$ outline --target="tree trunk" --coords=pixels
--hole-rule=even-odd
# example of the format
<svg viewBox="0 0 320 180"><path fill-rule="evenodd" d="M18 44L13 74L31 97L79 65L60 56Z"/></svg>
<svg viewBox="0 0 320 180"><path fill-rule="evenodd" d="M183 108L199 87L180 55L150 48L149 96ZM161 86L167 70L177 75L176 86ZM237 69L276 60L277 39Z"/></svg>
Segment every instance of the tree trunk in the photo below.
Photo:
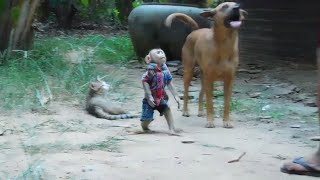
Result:
<svg viewBox="0 0 320 180"><path fill-rule="evenodd" d="M127 23L128 17L133 8L132 4L133 2L133 0L116 0L115 3L116 8L119 12L119 13L118 17L121 23L126 25Z"/></svg>
<svg viewBox="0 0 320 180"><path fill-rule="evenodd" d="M12 13L11 12L12 8L18 4L18 0L17 0L11 2L7 1L4 1L4 6L1 12L0 13L0 51L2 52L6 49L8 48L10 33L13 26L12 15L11 17Z"/></svg>
<svg viewBox="0 0 320 180"><path fill-rule="evenodd" d="M39 0L25 0L23 4L22 5L18 22L14 30L12 45L13 45L13 48L27 50L31 48L32 48L34 36L34 32L32 26L33 19L38 3L39 5Z"/></svg>
<svg viewBox="0 0 320 180"><path fill-rule="evenodd" d="M40 2L40 6L38 11L37 12L37 18L40 22L44 22L47 21L50 15L50 11L51 11L49 0L41 0Z"/></svg>
<svg viewBox="0 0 320 180"><path fill-rule="evenodd" d="M73 18L77 12L78 11L74 4L73 0L68 0L70 1L64 1L58 4L57 5L54 9L54 11L56 15L58 23L58 25L60 28L69 29L71 28Z"/></svg>
<svg viewBox="0 0 320 180"><path fill-rule="evenodd" d="M10 1L5 1L5 6L4 10L0 13L0 51L8 50L7 53L10 53L12 49L27 50L31 48L33 44L34 34L33 30L31 26L33 21L34 14L37 6L39 4L39 0L24 0L23 3L19 3L19 0L12 0Z"/></svg>

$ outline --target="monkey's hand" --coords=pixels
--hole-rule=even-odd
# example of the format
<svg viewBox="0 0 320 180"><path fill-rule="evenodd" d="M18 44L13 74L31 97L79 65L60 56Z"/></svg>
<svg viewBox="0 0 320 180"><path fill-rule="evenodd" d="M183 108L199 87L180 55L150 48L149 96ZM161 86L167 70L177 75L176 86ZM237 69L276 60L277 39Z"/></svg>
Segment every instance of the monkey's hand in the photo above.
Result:
<svg viewBox="0 0 320 180"><path fill-rule="evenodd" d="M143 87L145 92L145 96L148 102L148 103L151 107L155 107L156 103L155 105L155 101L152 95L151 96L151 92L149 84L147 82L143 82Z"/></svg>
<svg viewBox="0 0 320 180"><path fill-rule="evenodd" d="M155 100L154 99L150 94L147 98L148 103L151 107L155 107L156 103L155 105Z"/></svg>

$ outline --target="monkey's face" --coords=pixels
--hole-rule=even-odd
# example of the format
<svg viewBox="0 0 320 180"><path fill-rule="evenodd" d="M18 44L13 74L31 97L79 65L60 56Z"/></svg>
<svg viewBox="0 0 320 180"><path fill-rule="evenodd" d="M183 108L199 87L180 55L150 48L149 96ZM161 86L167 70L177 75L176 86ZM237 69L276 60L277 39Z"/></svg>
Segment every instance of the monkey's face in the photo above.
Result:
<svg viewBox="0 0 320 180"><path fill-rule="evenodd" d="M163 50L161 49L155 49L150 52L150 56L152 60L153 61L155 62L153 63L161 64L161 65L165 63L166 63L166 56Z"/></svg>

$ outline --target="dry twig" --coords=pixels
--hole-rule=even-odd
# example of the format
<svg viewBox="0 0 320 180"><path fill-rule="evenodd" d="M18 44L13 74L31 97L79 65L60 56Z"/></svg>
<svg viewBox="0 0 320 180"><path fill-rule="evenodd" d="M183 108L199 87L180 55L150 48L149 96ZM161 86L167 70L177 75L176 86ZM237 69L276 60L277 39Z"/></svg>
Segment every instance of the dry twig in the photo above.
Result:
<svg viewBox="0 0 320 180"><path fill-rule="evenodd" d="M234 160L228 161L228 163L230 163L239 162L242 157L247 153L245 152L240 156L238 156L240 157Z"/></svg>

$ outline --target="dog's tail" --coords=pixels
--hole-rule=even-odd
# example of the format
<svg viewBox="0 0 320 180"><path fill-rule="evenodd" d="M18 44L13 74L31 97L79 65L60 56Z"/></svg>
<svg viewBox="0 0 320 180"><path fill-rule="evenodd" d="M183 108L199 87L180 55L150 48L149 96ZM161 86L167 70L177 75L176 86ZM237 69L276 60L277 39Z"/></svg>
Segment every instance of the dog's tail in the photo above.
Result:
<svg viewBox="0 0 320 180"><path fill-rule="evenodd" d="M166 18L165 22L165 26L170 27L171 27L172 21L175 19L177 19L183 22L183 23L191 25L192 30L196 30L200 28L199 27L196 21L194 20L189 16L185 14L181 13L174 13L170 15Z"/></svg>

